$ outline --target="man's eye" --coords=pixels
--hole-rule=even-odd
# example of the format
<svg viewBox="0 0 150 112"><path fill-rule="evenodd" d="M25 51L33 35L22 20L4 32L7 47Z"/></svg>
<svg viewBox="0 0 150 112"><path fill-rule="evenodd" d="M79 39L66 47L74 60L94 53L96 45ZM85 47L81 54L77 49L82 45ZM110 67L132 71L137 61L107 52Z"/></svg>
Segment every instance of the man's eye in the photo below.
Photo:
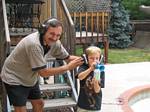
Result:
<svg viewBox="0 0 150 112"><path fill-rule="evenodd" d="M60 37L61 35L60 34L50 33L49 32L50 35Z"/></svg>

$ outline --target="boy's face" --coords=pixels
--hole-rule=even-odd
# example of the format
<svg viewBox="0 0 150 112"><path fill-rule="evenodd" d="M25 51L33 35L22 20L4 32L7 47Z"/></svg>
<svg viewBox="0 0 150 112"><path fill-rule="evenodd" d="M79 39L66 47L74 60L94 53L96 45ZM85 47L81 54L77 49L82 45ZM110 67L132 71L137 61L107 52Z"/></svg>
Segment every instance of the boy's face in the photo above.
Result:
<svg viewBox="0 0 150 112"><path fill-rule="evenodd" d="M93 65L91 64L96 63L94 64L99 63L100 57L100 53L93 53L95 54L88 55L88 61L89 65Z"/></svg>

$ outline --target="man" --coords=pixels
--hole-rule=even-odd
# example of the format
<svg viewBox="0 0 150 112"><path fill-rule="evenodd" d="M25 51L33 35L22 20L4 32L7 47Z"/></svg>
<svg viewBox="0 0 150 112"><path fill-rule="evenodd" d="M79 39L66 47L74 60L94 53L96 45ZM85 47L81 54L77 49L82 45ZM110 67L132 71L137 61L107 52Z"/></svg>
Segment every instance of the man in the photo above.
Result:
<svg viewBox="0 0 150 112"><path fill-rule="evenodd" d="M5 85L8 95L11 104L13 104L15 112L27 112L26 107L26 103L28 98L30 100L33 107L33 112L42 112L44 104L42 99L41 99L39 86L38 82L39 76L46 77L57 74L65 72L65 71L73 69L83 63L81 58L74 56L69 55L68 53L62 45L59 39L60 39L62 32L63 28L61 22L54 18L51 18L44 22L39 31L31 34L27 36L20 41L12 52L5 61L4 65L2 69L1 78ZM46 65L45 55L50 55L53 57L61 59L69 60L70 62L67 64L59 67L53 68L47 68Z"/></svg>

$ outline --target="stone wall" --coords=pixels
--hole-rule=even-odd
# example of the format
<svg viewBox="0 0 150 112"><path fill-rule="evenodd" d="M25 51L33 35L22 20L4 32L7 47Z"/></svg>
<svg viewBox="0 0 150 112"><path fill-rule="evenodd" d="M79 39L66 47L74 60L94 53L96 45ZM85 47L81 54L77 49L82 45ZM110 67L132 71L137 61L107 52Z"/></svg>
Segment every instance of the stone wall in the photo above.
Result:
<svg viewBox="0 0 150 112"><path fill-rule="evenodd" d="M136 34L134 38L133 39L134 42L133 47L143 49L150 49L150 30L149 32L147 31L136 31Z"/></svg>

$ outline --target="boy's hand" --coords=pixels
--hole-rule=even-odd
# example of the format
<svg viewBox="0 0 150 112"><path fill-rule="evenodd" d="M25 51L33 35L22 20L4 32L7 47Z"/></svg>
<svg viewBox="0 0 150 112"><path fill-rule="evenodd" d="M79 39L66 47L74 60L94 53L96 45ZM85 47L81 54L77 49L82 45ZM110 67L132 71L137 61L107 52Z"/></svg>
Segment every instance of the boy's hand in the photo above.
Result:
<svg viewBox="0 0 150 112"><path fill-rule="evenodd" d="M95 62L93 62L90 66L92 69L93 67L93 71L95 68L97 63Z"/></svg>
<svg viewBox="0 0 150 112"><path fill-rule="evenodd" d="M99 84L99 80L98 80L94 77L93 76L92 83L93 81L94 90L97 94L101 89L101 86Z"/></svg>

